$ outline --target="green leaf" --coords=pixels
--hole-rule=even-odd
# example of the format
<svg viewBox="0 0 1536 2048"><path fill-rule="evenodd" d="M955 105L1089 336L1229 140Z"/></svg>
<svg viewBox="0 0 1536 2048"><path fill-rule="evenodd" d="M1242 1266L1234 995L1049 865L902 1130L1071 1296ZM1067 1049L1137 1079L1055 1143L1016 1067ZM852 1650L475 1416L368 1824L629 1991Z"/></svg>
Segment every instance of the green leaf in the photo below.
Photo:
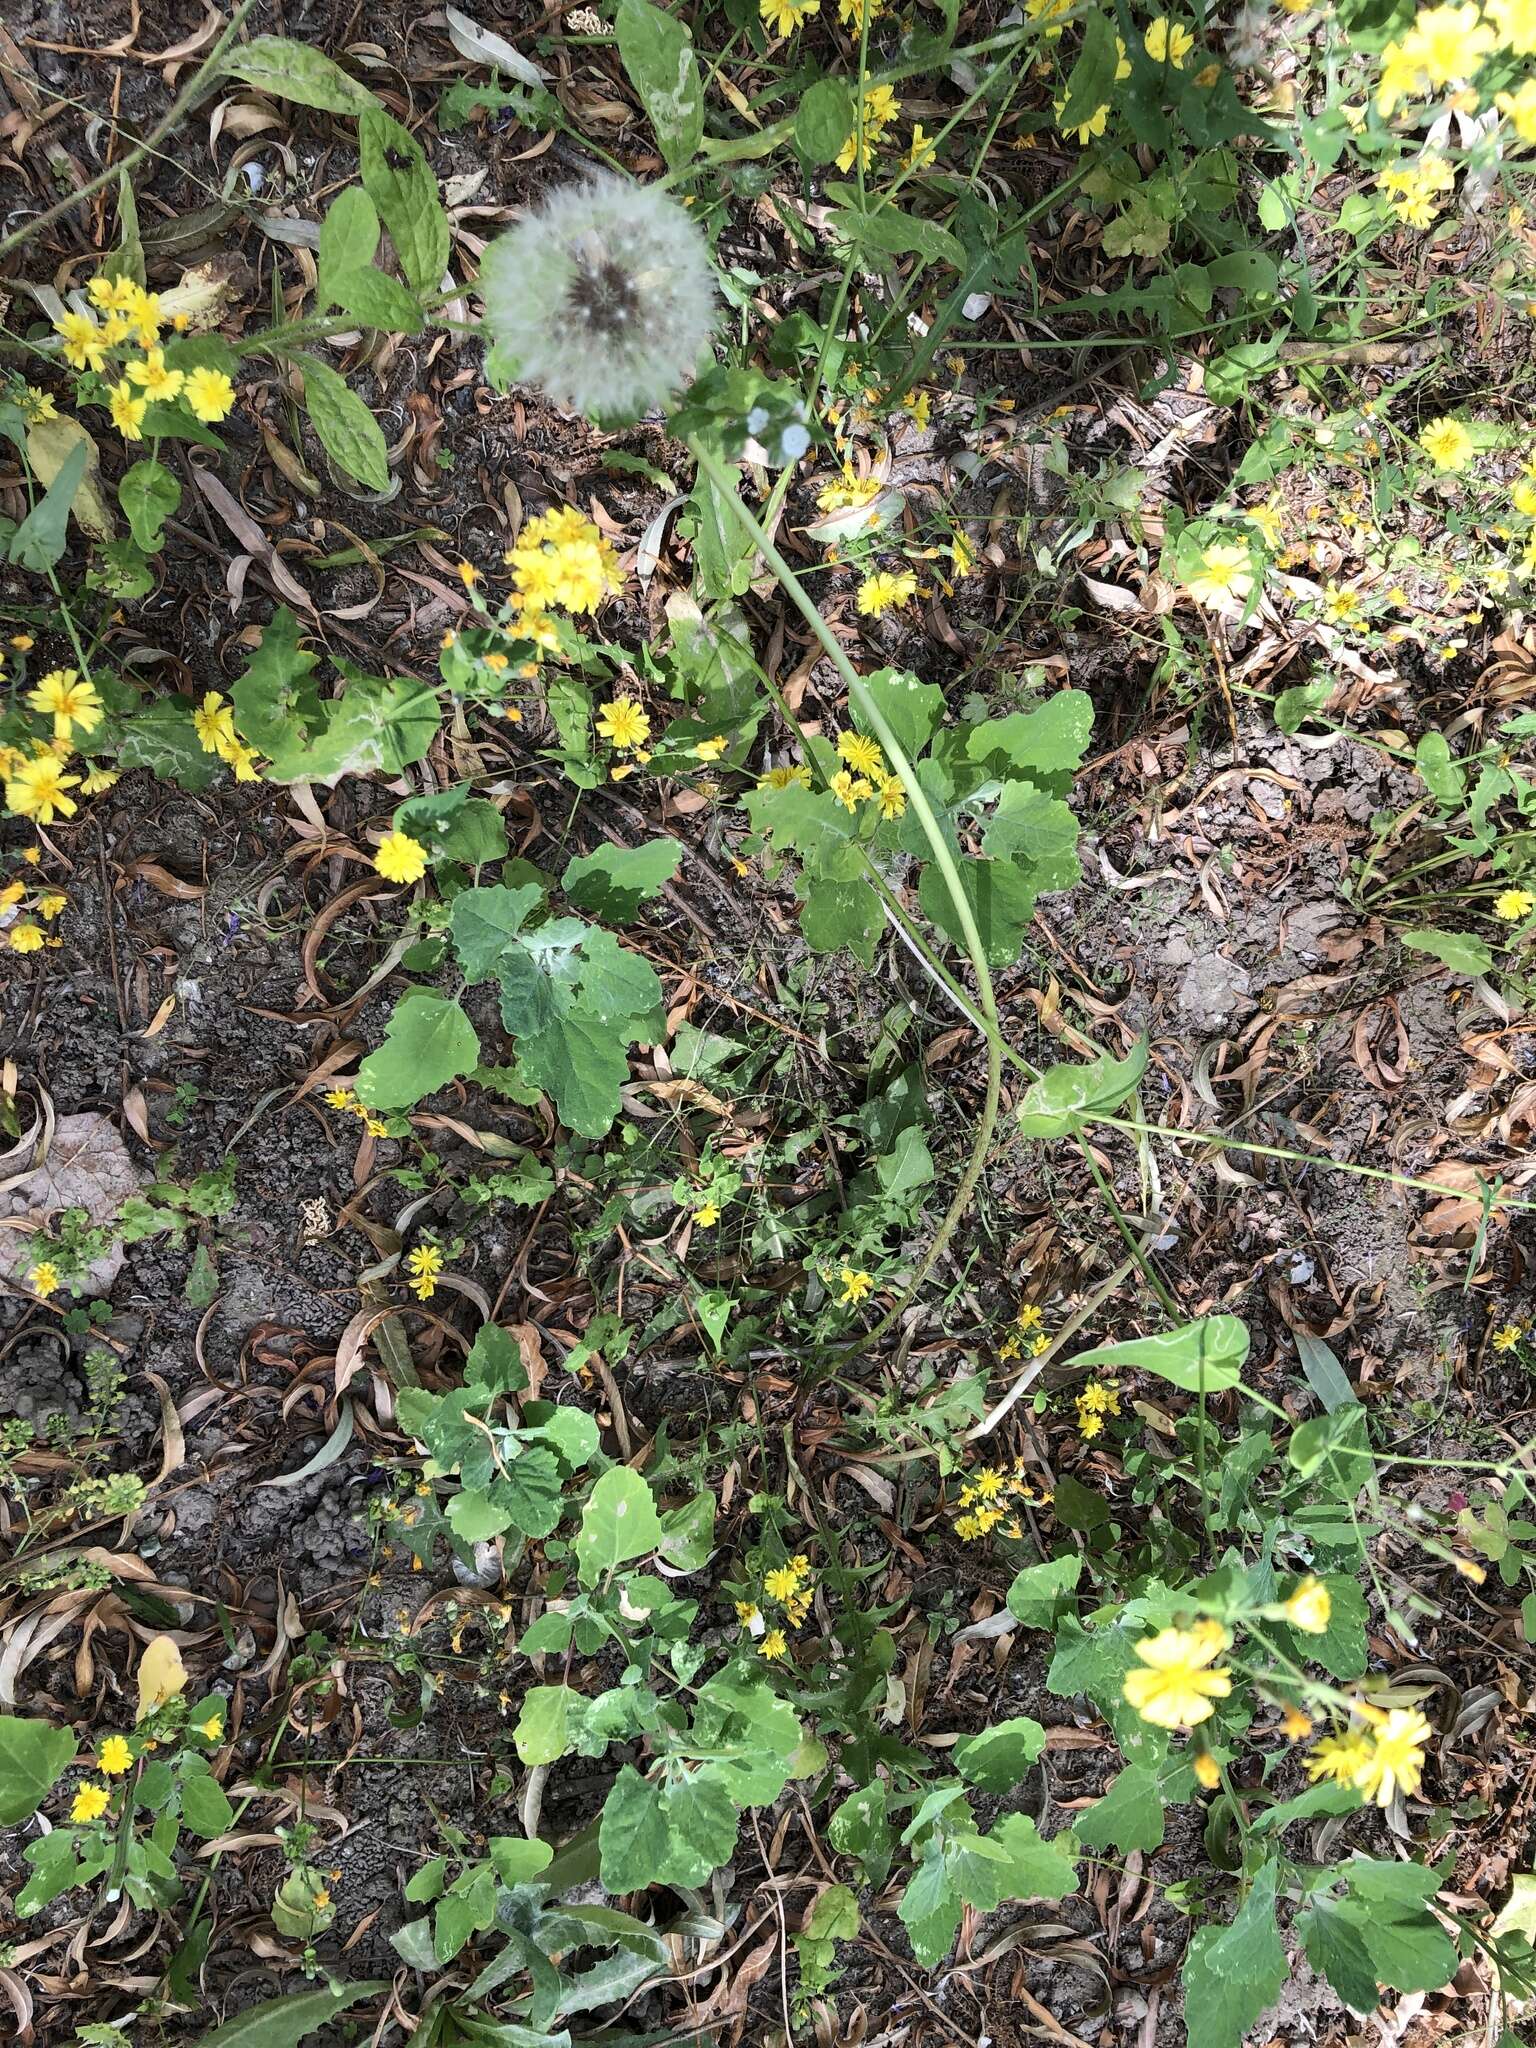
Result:
<svg viewBox="0 0 1536 2048"><path fill-rule="evenodd" d="M1260 1868L1241 1907L1230 1927L1201 1927L1192 1938L1183 1973L1188 2048L1240 2048L1248 2030L1279 1994L1289 1975L1287 1957L1276 1926L1275 1911L1278 1865L1270 1861Z"/></svg>
<svg viewBox="0 0 1536 2048"><path fill-rule="evenodd" d="M657 1875L670 1883L688 1885L704 1884L714 1871L729 1860L735 1848L739 1822L739 1812L725 1785L710 1766L680 1776L662 1787L661 1808L668 1832L668 1855Z"/></svg>
<svg viewBox="0 0 1536 2048"><path fill-rule="evenodd" d="M526 1693L514 1734L514 1745L521 1762L530 1768L555 1762L570 1750L572 1711L584 1704L583 1697L568 1685L542 1685L533 1687Z"/></svg>
<svg viewBox="0 0 1536 2048"><path fill-rule="evenodd" d="M716 1498L712 1491L703 1490L681 1507L666 1512L660 1518L663 1535L658 1547L662 1557L677 1570L685 1572L699 1571L707 1563L713 1546Z"/></svg>
<svg viewBox="0 0 1536 2048"><path fill-rule="evenodd" d="M191 2048L293 2048L340 2013L388 1988L385 1980L369 1980L342 1985L332 1980L326 1988L286 1994L246 2010L234 2019L199 2037Z"/></svg>
<svg viewBox="0 0 1536 2048"><path fill-rule="evenodd" d="M373 491L387 490L390 481L385 437L374 416L341 375L326 364L311 356L301 355L296 358L303 376L305 409L325 449L343 470Z"/></svg>
<svg viewBox="0 0 1536 2048"><path fill-rule="evenodd" d="M1049 1069L1026 1090L1017 1114L1020 1131L1028 1137L1055 1138L1081 1131L1093 1117L1111 1115L1120 1110L1139 1084L1146 1069L1149 1047L1143 1038L1123 1060L1105 1055L1086 1065L1059 1064Z"/></svg>
<svg viewBox="0 0 1536 2048"><path fill-rule="evenodd" d="M669 1854L670 1832L662 1812L659 1788L627 1763L620 1771L604 1802L599 1828L602 1886L613 1895L645 1890L656 1879Z"/></svg>
<svg viewBox="0 0 1536 2048"><path fill-rule="evenodd" d="M334 199L320 225L318 259L321 292L334 299L333 278L342 273L372 265L379 245L381 231L378 212L361 184L347 187Z"/></svg>
<svg viewBox="0 0 1536 2048"><path fill-rule="evenodd" d="M309 43L265 34L232 49L223 57L222 70L264 92L323 111L359 115L379 106L375 96Z"/></svg>
<svg viewBox="0 0 1536 2048"><path fill-rule="evenodd" d="M996 1868L997 1904L1004 1899L1029 1900L1057 1900L1077 1890L1076 1856L1071 1836L1057 1836L1048 1842L1041 1840L1035 1820L1021 1814L1011 1814L999 1822L992 1831L989 1841L1005 1852L1006 1862ZM971 1901L982 1905L982 1898Z"/></svg>
<svg viewBox="0 0 1536 2048"><path fill-rule="evenodd" d="M372 107L360 117L358 134L362 182L389 232L406 281L420 294L435 292L441 286L449 259L450 232L435 178L419 143L402 125L380 109Z"/></svg>
<svg viewBox="0 0 1536 2048"><path fill-rule="evenodd" d="M319 657L301 647L298 622L287 606L280 606L262 632L261 642L242 677L234 683L231 693L237 728L248 743L267 755L276 755L297 741L301 746L326 717L311 675Z"/></svg>
<svg viewBox="0 0 1536 2048"><path fill-rule="evenodd" d="M377 678L349 672L344 696L323 706L324 726L311 741L294 734L276 741L266 779L282 782L311 780L333 785L344 775L391 774L424 758L440 726L440 712L435 688L411 678Z"/></svg>
<svg viewBox="0 0 1536 2048"><path fill-rule="evenodd" d="M10 535L9 560L34 573L44 574L53 568L64 552L69 513L85 475L91 444L81 439L70 448L48 489Z"/></svg>
<svg viewBox="0 0 1536 2048"><path fill-rule="evenodd" d="M1031 887L1040 893L1068 889L1082 879L1077 853L1079 833L1077 819L1066 802L1022 781L1005 785L982 842L987 855L1012 861L1026 870Z"/></svg>
<svg viewBox="0 0 1536 2048"><path fill-rule="evenodd" d="M663 1532L649 1487L641 1476L626 1466L616 1466L600 1477L586 1505L574 1544L582 1584L590 1586L625 1562L655 1551L663 1541Z"/></svg>
<svg viewBox="0 0 1536 2048"><path fill-rule="evenodd" d="M925 683L908 671L884 667L862 678L862 690L874 703L908 757L915 759L926 747L942 720L945 702L944 693L938 686ZM871 727L856 703L854 709L854 727L873 736Z"/></svg>
<svg viewBox="0 0 1536 2048"><path fill-rule="evenodd" d="M190 707L180 698L162 698L136 709L126 724L117 760L124 769L143 767L194 795L210 787L222 770L218 756L204 751L197 736Z"/></svg>
<svg viewBox="0 0 1536 2048"><path fill-rule="evenodd" d="M1113 1847L1125 1853L1134 1850L1152 1851L1160 1847L1164 1839L1164 1808L1157 1771L1143 1763L1133 1763L1121 1770L1107 1794L1092 1806L1074 1815L1074 1832L1085 1847L1095 1849Z"/></svg>
<svg viewBox="0 0 1536 2048"><path fill-rule="evenodd" d="M875 1780L871 1784L852 1793L832 1812L828 1824L828 1838L835 1852L858 1861L870 1886L882 1883L892 1860L891 1830L887 1816L887 1793L883 1781Z"/></svg>
<svg viewBox="0 0 1536 2048"><path fill-rule="evenodd" d="M960 879L977 924L989 965L1009 966L1019 958L1024 934L1033 915L1037 893L1026 875L1011 863L992 859L971 859L961 862ZM966 943L947 884L936 865L925 866L919 879L918 898L926 914L958 947Z"/></svg>
<svg viewBox="0 0 1536 2048"><path fill-rule="evenodd" d="M455 951L468 980L481 981L495 974L506 952L515 945L526 919L543 899L543 890L534 882L514 888L499 884L462 890L452 901L450 927Z"/></svg>
<svg viewBox="0 0 1536 2048"><path fill-rule="evenodd" d="M425 847L432 861L454 861L473 868L504 859L509 848L499 809L490 801L472 796L467 785L461 784L404 802L397 810L392 824Z"/></svg>
<svg viewBox="0 0 1536 2048"><path fill-rule="evenodd" d="M1083 1563L1080 1553L1074 1552L1021 1569L1010 1586L1006 1598L1007 1610L1024 1626L1034 1628L1052 1627L1060 1599L1075 1588L1081 1575Z"/></svg>
<svg viewBox="0 0 1536 2048"><path fill-rule="evenodd" d="M991 1793L1011 1791L1042 1752L1045 1744L1045 1729L1030 1717L1011 1717L956 1745L953 1762L963 1777Z"/></svg>
<svg viewBox="0 0 1536 2048"><path fill-rule="evenodd" d="M873 964L877 942L884 929L885 918L879 896L866 880L809 880L801 913L801 930L807 944L814 952L829 953L847 947L866 968Z"/></svg>
<svg viewBox="0 0 1536 2048"><path fill-rule="evenodd" d="M1349 1911L1350 1902L1317 1896L1297 1919L1296 1931L1309 1962L1347 2004L1359 2013L1373 2013L1379 2001L1376 1970L1356 1912Z"/></svg>
<svg viewBox="0 0 1536 2048"><path fill-rule="evenodd" d="M357 1088L360 1100L369 1107L384 1109L407 1107L472 1070L479 1061L479 1046L474 1027L457 1003L428 990L412 988L400 1001L387 1024L385 1044L364 1059L359 1069Z"/></svg>
<svg viewBox="0 0 1536 2048"><path fill-rule="evenodd" d="M823 77L815 80L802 95L795 115L794 142L801 157L812 167L832 163L855 126L855 110L852 95L841 78Z"/></svg>
<svg viewBox="0 0 1536 2048"><path fill-rule="evenodd" d="M1089 742L1093 723L1092 701L1083 691L1068 689L1054 694L1038 709L983 722L971 731L966 745L970 759L983 762L1001 761L1052 794L1065 796Z"/></svg>
<svg viewBox="0 0 1536 2048"><path fill-rule="evenodd" d="M1456 973L1468 976L1486 975L1494 968L1494 956L1486 942L1475 935L1450 932L1434 928L1418 928L1400 933L1403 946L1432 956Z"/></svg>
<svg viewBox="0 0 1536 2048"><path fill-rule="evenodd" d="M889 203L865 212L853 207L834 207L828 210L828 223L836 235L853 247L893 255L916 253L928 261L942 263L957 271L965 269L966 249L956 236L927 219L907 213Z"/></svg>
<svg viewBox="0 0 1536 2048"><path fill-rule="evenodd" d="M1238 1317L1216 1314L1145 1338L1131 1339L1104 1345L1074 1356L1069 1365L1085 1369L1124 1367L1148 1372L1189 1393L1220 1392L1238 1385L1250 1345L1248 1329Z"/></svg>
<svg viewBox="0 0 1536 2048"><path fill-rule="evenodd" d="M1330 1595L1329 1627L1320 1636L1291 1631L1293 1652L1300 1661L1314 1661L1342 1682L1352 1682L1362 1677L1368 1665L1367 1608L1363 1591L1354 1579L1340 1574L1328 1574L1323 1581Z"/></svg>
<svg viewBox="0 0 1536 2048"><path fill-rule="evenodd" d="M203 1840L211 1840L228 1831L234 1823L234 1810L222 1788L209 1773L201 1772L184 1776L181 1791L181 1805L182 1815L189 1829Z"/></svg>
<svg viewBox="0 0 1536 2048"><path fill-rule="evenodd" d="M678 16L641 0L619 0L614 21L620 56L627 75L651 121L669 170L676 171L689 165L698 153L704 131L703 92L689 28Z"/></svg>
<svg viewBox="0 0 1536 2048"><path fill-rule="evenodd" d="M1415 761L1419 774L1442 811L1454 812L1460 809L1465 799L1465 786L1462 768L1453 756L1446 737L1437 731L1422 735L1416 748Z"/></svg>
<svg viewBox="0 0 1536 2048"><path fill-rule="evenodd" d="M1085 18L1082 48L1068 78L1065 102L1056 120L1060 131L1065 134L1084 125L1097 110L1114 100L1119 59L1114 20L1110 14L1093 8Z"/></svg>
<svg viewBox="0 0 1536 2048"><path fill-rule="evenodd" d="M858 1897L848 1886L837 1884L828 1887L817 1899L808 1920L805 1932L811 1939L831 1941L853 1939L859 1931L860 1919Z"/></svg>
<svg viewBox="0 0 1536 2048"><path fill-rule="evenodd" d="M1438 1990L1448 1984L1460 1965L1456 1945L1428 1906L1400 1898L1373 1896L1358 1890L1354 1866L1347 1866L1352 1890L1337 1910L1359 1930L1378 1982L1403 1992Z"/></svg>
<svg viewBox="0 0 1536 2048"><path fill-rule="evenodd" d="M643 902L659 894L664 884L674 877L681 857L681 846L674 840L662 837L635 848L607 845L570 861L560 883L568 900L581 910L608 923L627 924Z"/></svg>
<svg viewBox="0 0 1536 2048"><path fill-rule="evenodd" d="M154 460L142 460L135 463L125 472L118 485L118 498L136 544L147 553L157 552L162 543L164 523L179 507L182 488L169 470Z"/></svg>
<svg viewBox="0 0 1536 2048"><path fill-rule="evenodd" d="M554 1855L550 1845L540 1840L515 1837L492 1836L487 1843L487 1851L498 1876L503 1884L510 1886L531 1882L547 1869Z"/></svg>
<svg viewBox="0 0 1536 2048"><path fill-rule="evenodd" d="M75 1757L77 1744L73 1732L37 1718L0 1717L0 1826L14 1826L28 1820Z"/></svg>
<svg viewBox="0 0 1536 2048"><path fill-rule="evenodd" d="M1294 734L1309 717L1322 710L1337 687L1333 678L1327 678L1320 681L1288 687L1275 699L1274 712L1277 729L1288 734Z"/></svg>
<svg viewBox="0 0 1536 2048"><path fill-rule="evenodd" d="M343 311L364 325L386 332L413 335L423 327L425 316L419 299L396 279L379 269L365 266L352 266L332 272L327 282L330 295Z"/></svg>

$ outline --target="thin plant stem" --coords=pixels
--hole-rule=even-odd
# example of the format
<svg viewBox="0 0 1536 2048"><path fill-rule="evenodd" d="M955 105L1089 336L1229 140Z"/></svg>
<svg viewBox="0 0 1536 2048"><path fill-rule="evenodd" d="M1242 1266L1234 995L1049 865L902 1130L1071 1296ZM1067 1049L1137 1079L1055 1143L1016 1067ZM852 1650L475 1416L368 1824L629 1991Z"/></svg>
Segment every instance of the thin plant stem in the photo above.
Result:
<svg viewBox="0 0 1536 2048"><path fill-rule="evenodd" d="M862 1341L874 1345L896 1322L925 1280L967 1209L980 1179L997 1121L1001 1097L1002 1034L993 982L982 937L953 853L930 802L888 721L792 568L741 499L735 477L712 451L695 441L690 444L698 464L813 631L846 686L850 702L879 741L903 786L954 908L976 981L985 1041L987 1070L984 1102L971 1152L950 1204L900 1295Z"/></svg>

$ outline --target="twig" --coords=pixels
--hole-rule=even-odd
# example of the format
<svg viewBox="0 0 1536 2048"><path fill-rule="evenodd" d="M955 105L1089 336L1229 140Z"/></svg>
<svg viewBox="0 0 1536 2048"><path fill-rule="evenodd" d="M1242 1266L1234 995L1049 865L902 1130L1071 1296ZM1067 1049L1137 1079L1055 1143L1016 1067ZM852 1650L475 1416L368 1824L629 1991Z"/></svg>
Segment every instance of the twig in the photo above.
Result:
<svg viewBox="0 0 1536 2048"><path fill-rule="evenodd" d="M150 155L181 121L205 85L222 63L224 55L255 6L255 0L241 0L230 21L209 54L167 112L142 141L134 145L120 161L105 168L46 211L0 241L0 261Z"/></svg>

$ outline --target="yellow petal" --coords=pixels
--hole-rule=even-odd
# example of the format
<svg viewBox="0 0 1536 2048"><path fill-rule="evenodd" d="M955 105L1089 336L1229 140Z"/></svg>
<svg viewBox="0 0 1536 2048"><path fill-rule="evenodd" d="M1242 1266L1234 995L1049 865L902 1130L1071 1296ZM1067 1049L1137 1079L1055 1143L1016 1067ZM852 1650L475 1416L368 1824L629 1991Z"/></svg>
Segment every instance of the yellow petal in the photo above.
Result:
<svg viewBox="0 0 1536 2048"><path fill-rule="evenodd" d="M141 1721L165 1703L181 1694L187 1684L187 1675L178 1645L169 1636L159 1635L149 1643L140 1660L137 1673L139 1700L136 1721Z"/></svg>

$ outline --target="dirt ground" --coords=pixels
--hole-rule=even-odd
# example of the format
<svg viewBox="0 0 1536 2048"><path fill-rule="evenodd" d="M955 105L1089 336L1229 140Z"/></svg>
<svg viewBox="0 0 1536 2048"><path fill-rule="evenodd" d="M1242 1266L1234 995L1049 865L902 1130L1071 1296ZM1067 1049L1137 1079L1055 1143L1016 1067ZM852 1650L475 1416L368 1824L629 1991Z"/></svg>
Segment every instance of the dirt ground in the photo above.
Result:
<svg viewBox="0 0 1536 2048"><path fill-rule="evenodd" d="M84 1417L84 1351L104 1336L126 1374L110 1462L154 1483L142 1511L82 1535L117 1562L107 1594L0 1598L6 1628L44 1611L68 1618L4 1673L6 1710L84 1724L121 1718L138 1624L171 1615L230 1701L228 1788L259 1786L244 1839L218 1862L205 2012L170 2018L152 2039L191 2040L215 2017L301 1981L267 1911L283 1866L274 1831L300 1814L316 1825L340 1913L318 1952L356 1976L393 1976L403 1885L443 1821L483 1837L517 1811L502 1652L449 1563L414 1571L380 1516L403 1445L375 1364L338 1390L338 1356L375 1299L367 1274L417 1190L405 1148L326 1108L311 1084L379 1043L399 980L379 979L397 898L356 854L330 852L290 791L229 787L191 798L134 772L72 824L41 833L47 877L68 893L60 951L0 968L0 1051L59 1116L110 1119L143 1181L234 1168L234 1208L182 1237L129 1245L109 1292L112 1319L88 1338L0 1291L0 1415ZM1235 1312L1253 1331L1253 1384L1294 1404L1299 1338L1330 1345L1402 1454L1427 1461L1397 1492L1404 1513L1455 1508L1455 1460L1522 1440L1536 1407L1530 1376L1487 1348L1488 1300L1513 1319L1536 1309L1530 1232L1497 1225L1476 1259L1473 1174L1536 1183L1532 1028L1429 960L1385 953L1349 894L1378 812L1413 800L1414 777L1348 736L1279 734L1261 707L1183 701L1154 680L1155 642L1100 615L1075 580L1039 591L1003 563L910 626L859 621L866 663L896 658L958 695L1039 662L1093 694L1097 717L1090 769L1077 786L1084 882L1041 903L1024 962L999 988L1008 1039L1032 1061L1064 1056L1085 1021L1108 1046L1151 1037L1148 1110L1177 1132L1203 1131L1467 1189L1462 1201L1239 1149L1099 1147L1127 1213L1160 1221L1154 1259L1184 1313ZM312 494L274 463L252 410L232 420L226 482L309 596L308 633L375 670L431 673L439 636L464 610L451 564L499 555L513 510L579 504L633 550L668 493L614 455L678 476L683 454L654 428L608 437L485 386L473 341L392 344L347 367L407 457L401 498L371 503L335 485L313 444L298 451L325 487ZM671 1023L748 1034L775 1062L752 1103L766 1135L818 1102L829 1117L858 1106L857 1076L894 1004L906 1006L934 1098L941 1181L961 1162L982 1087L976 1045L908 956L888 946L874 976L804 951L787 887L734 874L741 814L600 789L574 810L531 727L481 745L517 849L538 860L664 829L686 846L678 879L634 936L662 976ZM1208 1867L1195 1808L1171 1808L1166 1844L1055 1908L1009 1909L969 1927L954 1967L925 1977L878 1897L828 2008L828 2040L1175 2042L1187 1919L1164 1894ZM1045 1690L1048 1643L930 1637L931 1618L1000 1612L1009 1571L953 1539L931 1467L908 1467L904 1544L870 1598L898 1605L909 1740L1028 1711L1051 1730L1040 1778L1022 1801L1050 1832L1103 1790L1118 1757L1093 1710ZM872 1394L1002 1366L994 1338L1026 1295L1064 1320L1120 1256L1085 1167L1003 1139L935 1293L898 1354L860 1363ZM1417 1585L1442 1608L1416 1649L1439 1683L1440 1771L1457 1889L1471 1904L1495 1899L1532 1840L1528 1662L1510 1593L1413 1560ZM665 1425L675 1455L750 1403L827 1519L877 1550L881 1507L844 1453L842 1394L770 1359L751 1378L717 1371L685 1330L660 1326L592 1396L603 1429L638 1442ZM567 1177L554 1198L529 1208L434 1193L411 1217L464 1242L454 1267L558 1369L621 1259L595 1193ZM275 598L260 560L231 581L232 537L189 488L156 593L123 622L116 657L170 689L228 687ZM18 1L4 27L43 86L141 122L167 102L164 67L141 59L200 30L192 0L135 14L134 60L103 55L118 12ZM6 1940L39 1989L38 2048L153 1982L168 1938L147 1913L86 1922L67 1898ZM197 183L164 159L138 194L146 226L206 203L214 163L304 216L353 168L318 120L208 152L208 111L195 122ZM529 160L527 132L496 119L429 143L441 178L467 186L455 226L472 242L565 167L565 143ZM436 25L304 7L259 9L251 25L369 52L381 84L424 94L456 72ZM1003 388L1026 424L1071 401L1086 452L1137 381L1129 363L1056 377L1015 352L976 360L966 382ZM481 1132L552 1152L547 1121L456 1086L412 1118L451 1180L485 1168ZM816 1865L805 1815L787 1798L714 1903L737 1934ZM776 1963L730 2003L726 1976L639 1996L624 2019L640 2029L724 2018L757 2041L780 2025ZM1127 1475L1050 1411L1039 1427L1018 1413L1005 1447L1131 1508ZM807 716L831 718L834 680L771 596L744 605ZM1478 695L1497 621L1457 674L1401 687L1390 708L1410 740ZM1343 2042L1353 2023L1303 1967L1269 2025L1276 2042ZM331 839L354 849L407 790L373 782L312 793ZM590 1819L616 1766L569 1765L545 1791L545 1823L558 1837ZM263 307L282 247L239 216L209 232ZM474 1320L448 1295L440 1317L403 1311L417 1370L450 1366ZM1219 495L1237 426L1228 417L1166 488L1193 504ZM967 485L980 509L1048 485L1003 441ZM24 275L56 283L89 266L93 224L71 219ZM908 478L952 478L965 405L903 454ZM666 577L628 586L611 637L638 645L662 617ZM625 1317L662 1323L669 1288L641 1262L625 1268ZM770 270L786 257L755 210L741 208L741 251ZM784 1483L751 1440L737 1452L739 1496ZM636 1086L632 1106L660 1150L686 1126ZM0 1928L24 1872L17 1835L0 1842ZM0 166L0 215L35 200L11 161ZM392 544L378 564L322 565L357 540ZM92 137L68 117L53 132L88 171ZM268 1769L270 1738L284 1710L303 1735ZM1130 1283L1099 1312L1105 1332L1140 1306ZM0 570L0 602L36 607L17 571ZM1386 1533L1379 1568L1409 1570L1407 1538ZM828 616L852 623L851 588L832 582Z"/></svg>

